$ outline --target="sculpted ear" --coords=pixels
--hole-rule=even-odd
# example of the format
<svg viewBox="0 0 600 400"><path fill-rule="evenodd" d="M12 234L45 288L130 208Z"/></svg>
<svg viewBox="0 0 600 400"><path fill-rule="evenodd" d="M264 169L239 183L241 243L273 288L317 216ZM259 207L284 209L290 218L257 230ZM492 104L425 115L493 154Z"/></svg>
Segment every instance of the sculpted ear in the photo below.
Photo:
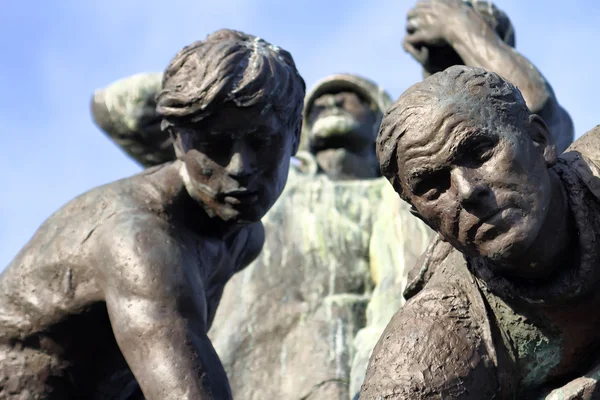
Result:
<svg viewBox="0 0 600 400"><path fill-rule="evenodd" d="M551 166L556 164L557 159L556 146L550 134L547 126L543 119L536 114L531 114L529 117L530 134L535 146L541 151L547 166Z"/></svg>

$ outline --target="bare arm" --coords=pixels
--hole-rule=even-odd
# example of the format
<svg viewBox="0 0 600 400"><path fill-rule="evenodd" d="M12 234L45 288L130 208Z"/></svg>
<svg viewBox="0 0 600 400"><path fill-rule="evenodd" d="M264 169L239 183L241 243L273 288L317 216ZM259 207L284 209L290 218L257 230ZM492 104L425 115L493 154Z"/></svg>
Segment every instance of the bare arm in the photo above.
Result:
<svg viewBox="0 0 600 400"><path fill-rule="evenodd" d="M488 25L480 18L468 18L474 23L470 27L467 23L455 30L454 38L451 44L467 66L480 67L499 74L519 88L530 110L543 118L556 141L557 149L561 153L573 141L574 133L571 119L567 112L559 105L551 86L541 73L528 59L511 47L504 43ZM476 12L468 9L471 14Z"/></svg>
<svg viewBox="0 0 600 400"><path fill-rule="evenodd" d="M489 354L485 338L481 330L481 322L473 311L473 306L465 295L455 287L449 285L433 289L425 289L400 309L387 326L372 354L360 395L360 400L397 399L430 400L443 398L454 399L475 399L488 400L505 397L499 395L500 383L493 355Z"/></svg>
<svg viewBox="0 0 600 400"><path fill-rule="evenodd" d="M179 249L170 244L174 241L152 223L142 223L131 232L119 227L112 229L111 247L104 250L111 254L112 261L107 268L104 291L108 311L116 341L147 399L151 400L190 399L231 399L230 389L221 364L206 334L206 306L201 286L192 289L188 282L195 277L186 277Z"/></svg>
<svg viewBox="0 0 600 400"><path fill-rule="evenodd" d="M465 5L461 0L421 0L409 14L409 33L404 40L404 48L418 59L421 47L433 43L445 42L453 48L467 66L479 67L497 73L519 88L530 110L539 115L545 120L560 152L564 151L573 140L574 135L572 121L567 112L560 106L550 85L537 68L526 58L501 40L496 33L474 9Z"/></svg>
<svg viewBox="0 0 600 400"><path fill-rule="evenodd" d="M94 122L115 144L129 156L144 167L150 167L174 160L175 156L169 134L160 130L161 119L156 112L155 96L160 91L162 79L162 73L143 73L126 77L112 83L106 87L95 91L91 100L91 115Z"/></svg>

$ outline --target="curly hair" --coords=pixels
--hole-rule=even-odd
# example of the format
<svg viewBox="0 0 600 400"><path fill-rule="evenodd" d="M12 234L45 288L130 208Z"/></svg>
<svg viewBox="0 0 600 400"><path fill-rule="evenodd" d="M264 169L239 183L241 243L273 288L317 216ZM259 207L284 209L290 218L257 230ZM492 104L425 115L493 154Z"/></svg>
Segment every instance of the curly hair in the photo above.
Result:
<svg viewBox="0 0 600 400"><path fill-rule="evenodd" d="M284 122L294 129L299 137L302 118L303 101L305 94L305 82L297 70L291 54L285 50L273 45L258 37L233 30L223 29L210 34L204 41L197 41L183 48L170 62L163 75L162 90L157 96L157 113L163 117L162 128L164 130L173 125L195 123L215 113L225 103L232 103L239 107L262 107L263 113L272 110Z"/></svg>
<svg viewBox="0 0 600 400"><path fill-rule="evenodd" d="M404 151L398 143L404 136L412 135L411 127L423 127L423 121L432 121L435 117L435 125L431 131L427 130L425 139L420 140L420 145L424 140L433 146L440 146L448 139L438 133L445 119L457 115L464 115L466 120L476 119L491 127L501 118L505 121L524 121L530 114L521 92L513 85L495 73L479 68L457 65L435 74L407 89L384 115L376 143L377 154L382 173L390 182L400 197L407 201L399 177L404 171L399 171L397 160L399 152ZM442 111L433 116L431 110ZM419 130L420 135L425 134Z"/></svg>

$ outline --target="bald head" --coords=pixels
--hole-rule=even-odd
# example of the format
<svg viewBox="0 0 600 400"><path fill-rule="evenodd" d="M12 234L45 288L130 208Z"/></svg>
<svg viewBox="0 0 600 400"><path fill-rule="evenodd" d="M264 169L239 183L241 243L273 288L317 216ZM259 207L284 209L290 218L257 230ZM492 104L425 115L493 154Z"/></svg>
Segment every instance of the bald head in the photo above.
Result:
<svg viewBox="0 0 600 400"><path fill-rule="evenodd" d="M396 177L404 171L398 171L398 157L404 153L422 153L435 152L443 147L454 146L451 136L456 129L486 131L499 124L517 126L527 120L530 113L520 92L516 87L496 74L479 68L463 66L453 66L443 71L435 74L407 89L385 114L382 122L377 140L377 153L383 175L387 177L402 197L402 189Z"/></svg>

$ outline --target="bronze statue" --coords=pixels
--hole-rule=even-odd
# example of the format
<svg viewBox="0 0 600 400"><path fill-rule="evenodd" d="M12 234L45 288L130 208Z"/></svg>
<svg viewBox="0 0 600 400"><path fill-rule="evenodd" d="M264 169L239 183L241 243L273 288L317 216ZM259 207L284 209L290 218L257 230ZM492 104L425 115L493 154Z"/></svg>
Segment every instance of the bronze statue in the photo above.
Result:
<svg viewBox="0 0 600 400"><path fill-rule="evenodd" d="M409 88L385 114L378 138L377 149L382 172L414 214L439 234L415 269L406 304L393 318L373 351L360 399L370 399L597 399L600 393L597 383L600 351L599 320L593 311L600 303L600 246L600 129L596 128L579 139L559 158L543 118L531 112L518 89L493 72L467 66L453 66Z"/></svg>
<svg viewBox="0 0 600 400"><path fill-rule="evenodd" d="M545 120L560 154L568 147L574 138L574 128L569 114L560 106L550 85L536 67L522 55L515 50L515 33L513 25L506 14L489 1L485 0L419 0L407 14L406 33L403 43L404 49L414 57L423 67L424 78L453 65L464 65L483 68L501 75L520 89L531 111L541 116Z"/></svg>
<svg viewBox="0 0 600 400"><path fill-rule="evenodd" d="M259 38L232 30L220 30L178 52L166 69L157 102L162 128L172 136L177 160L154 167L132 177L98 187L74 199L47 220L0 276L0 397L7 399L179 399L231 399L230 388L225 373L207 335L225 284L234 273L249 264L262 249L264 232L260 219L274 203L285 186L290 158L298 148L305 86L290 53Z"/></svg>
<svg viewBox="0 0 600 400"><path fill-rule="evenodd" d="M432 233L422 222L414 220L385 179L381 178L375 152L375 141L383 113L392 103L389 94L370 80L352 74L333 74L317 82L305 97L300 148L290 169L286 189L274 207L263 220L266 232L265 245L257 260L228 283L209 335L229 377L234 398L322 398L346 400L359 391L371 351L388 321L405 300L399 295L405 286L407 270L424 250ZM169 142L159 130L151 105L160 84L160 74L139 74L118 81L95 93L92 109L95 121L104 132L131 156L146 166L172 156L162 150ZM302 293L305 300L298 303L293 293ZM320 366L306 369L307 364Z"/></svg>

